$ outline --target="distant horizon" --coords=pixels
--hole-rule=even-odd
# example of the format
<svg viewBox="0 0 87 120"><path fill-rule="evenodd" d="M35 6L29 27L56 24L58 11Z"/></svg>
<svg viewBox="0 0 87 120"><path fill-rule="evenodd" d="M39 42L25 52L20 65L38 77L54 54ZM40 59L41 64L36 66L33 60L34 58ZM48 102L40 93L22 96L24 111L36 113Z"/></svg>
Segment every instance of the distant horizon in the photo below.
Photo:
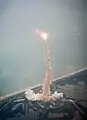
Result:
<svg viewBox="0 0 87 120"><path fill-rule="evenodd" d="M25 91L27 89L32 89L41 85L43 84L35 84L37 85L27 87L26 89L18 90L14 92L7 94L6 94L2 96L0 96L0 100L4 99L5 98L9 97L13 95L18 94ZM87 70L87 66L86 68L81 69L74 72L73 71L73 75L72 73L67 75L61 76L51 81L56 82L54 81L58 80L65 78L68 78L66 77L71 76L84 71ZM68 83L68 85L69 85L69 84Z"/></svg>

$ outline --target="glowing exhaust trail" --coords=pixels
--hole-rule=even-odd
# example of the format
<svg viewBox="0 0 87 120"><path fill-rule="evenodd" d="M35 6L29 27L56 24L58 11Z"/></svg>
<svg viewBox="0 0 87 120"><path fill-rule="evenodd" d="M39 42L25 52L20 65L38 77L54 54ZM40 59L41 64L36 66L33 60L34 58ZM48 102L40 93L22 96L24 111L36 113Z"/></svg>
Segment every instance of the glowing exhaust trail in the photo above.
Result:
<svg viewBox="0 0 87 120"><path fill-rule="evenodd" d="M50 83L51 83L53 78L52 77L52 67L51 63L50 52L48 44L48 39L47 41L48 35L48 34L38 29L36 29L36 34L40 36L45 42L45 49L46 63L46 76L44 80L43 89L42 87L43 93L42 97L44 97L41 99L48 99L49 95L50 92L51 94L50 89Z"/></svg>

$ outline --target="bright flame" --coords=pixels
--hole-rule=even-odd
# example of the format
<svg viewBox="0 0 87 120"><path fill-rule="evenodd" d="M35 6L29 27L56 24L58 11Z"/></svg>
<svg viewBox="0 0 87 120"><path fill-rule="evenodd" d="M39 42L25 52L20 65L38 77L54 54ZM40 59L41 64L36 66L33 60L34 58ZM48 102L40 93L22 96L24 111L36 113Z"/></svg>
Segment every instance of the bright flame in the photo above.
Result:
<svg viewBox="0 0 87 120"><path fill-rule="evenodd" d="M46 41L48 36L47 33L44 32L38 29L36 29L36 34L38 34L42 39Z"/></svg>

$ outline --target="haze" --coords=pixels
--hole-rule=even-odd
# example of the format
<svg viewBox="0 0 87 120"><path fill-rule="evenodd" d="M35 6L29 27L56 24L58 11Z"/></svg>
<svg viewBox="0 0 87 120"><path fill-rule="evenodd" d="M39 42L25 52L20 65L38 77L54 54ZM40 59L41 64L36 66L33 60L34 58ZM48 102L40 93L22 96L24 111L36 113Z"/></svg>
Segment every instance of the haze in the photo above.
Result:
<svg viewBox="0 0 87 120"><path fill-rule="evenodd" d="M35 29L38 28L49 33L49 40L53 70L53 74L54 78L56 78L61 75L69 73L87 66L87 53L86 55L87 48L86 43L87 45L87 33L86 35L87 27L87 11L86 7L87 3L86 0L0 0L0 89L1 95L7 94L18 90L23 89L28 87L39 83L43 83L43 80L45 76L45 62L44 57L45 59L44 50L44 43L35 33Z"/></svg>

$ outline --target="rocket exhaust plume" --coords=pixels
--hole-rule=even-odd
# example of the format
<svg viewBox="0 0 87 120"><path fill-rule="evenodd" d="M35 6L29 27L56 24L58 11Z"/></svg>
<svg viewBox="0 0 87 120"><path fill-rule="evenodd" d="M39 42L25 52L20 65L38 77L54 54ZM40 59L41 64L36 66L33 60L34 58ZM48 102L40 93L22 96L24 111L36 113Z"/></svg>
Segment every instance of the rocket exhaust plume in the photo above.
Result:
<svg viewBox="0 0 87 120"><path fill-rule="evenodd" d="M42 98L44 99L44 96L46 100L47 99L49 98L50 87L50 84L52 80L52 71L51 67L52 69L50 55L50 51L48 45L49 47L47 39L48 38L48 34L47 33L42 31L38 29L35 30L35 31L38 36L42 38L45 42L45 49L46 63L46 77L45 77L42 90L43 90Z"/></svg>
<svg viewBox="0 0 87 120"><path fill-rule="evenodd" d="M46 41L48 36L48 34L38 29L36 29L36 34L40 36L42 39Z"/></svg>

